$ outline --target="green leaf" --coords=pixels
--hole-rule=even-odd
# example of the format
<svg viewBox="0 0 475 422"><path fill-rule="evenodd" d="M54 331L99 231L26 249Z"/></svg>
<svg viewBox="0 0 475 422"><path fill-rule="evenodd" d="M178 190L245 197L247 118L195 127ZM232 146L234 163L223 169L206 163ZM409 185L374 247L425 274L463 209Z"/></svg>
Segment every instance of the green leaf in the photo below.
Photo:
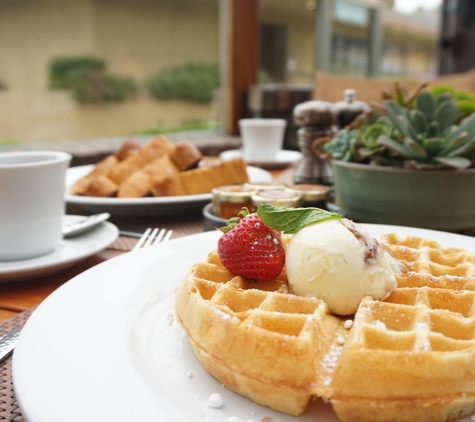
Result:
<svg viewBox="0 0 475 422"><path fill-rule="evenodd" d="M427 121L430 122L434 120L436 108L436 103L434 97L426 90L422 90L416 100L416 109L421 111L425 116Z"/></svg>
<svg viewBox="0 0 475 422"><path fill-rule="evenodd" d="M428 156L423 146L413 140L409 138L405 138L404 141L404 145L406 149L408 158L417 159L426 159Z"/></svg>
<svg viewBox="0 0 475 422"><path fill-rule="evenodd" d="M432 138L439 137L440 132L440 128L438 123L436 121L432 121L428 126L427 128L427 132L426 133L428 138Z"/></svg>
<svg viewBox="0 0 475 422"><path fill-rule="evenodd" d="M394 126L400 133L405 135L406 136L408 135L406 129L401 122L399 118L399 117L403 115L403 109L394 101L385 101L385 106L386 110L391 121Z"/></svg>
<svg viewBox="0 0 475 422"><path fill-rule="evenodd" d="M435 157L434 160L446 166L458 169L465 169L471 166L471 162L468 158L462 157Z"/></svg>
<svg viewBox="0 0 475 422"><path fill-rule="evenodd" d="M441 131L443 131L452 125L453 125L457 117L457 107L454 101L445 101L438 106L436 110L436 114L435 119L438 123Z"/></svg>
<svg viewBox="0 0 475 422"><path fill-rule="evenodd" d="M378 145L379 146L370 148L362 147L357 150L357 154L356 154L359 161L362 161L370 157L383 152L384 151L384 147L378 144Z"/></svg>
<svg viewBox="0 0 475 422"><path fill-rule="evenodd" d="M323 149L330 154L332 158L339 160L348 161L352 158L354 145L355 141L354 134L354 130L346 131L342 130L332 140L324 144Z"/></svg>
<svg viewBox="0 0 475 422"><path fill-rule="evenodd" d="M262 204L258 206L257 213L263 222L275 230L279 230L285 233L295 233L308 225L332 219L340 219L344 217L341 214L317 208L290 208L278 207L268 204Z"/></svg>
<svg viewBox="0 0 475 422"><path fill-rule="evenodd" d="M352 156L351 151L347 150L349 151L347 151L341 156L341 160L347 162L349 162L351 160Z"/></svg>
<svg viewBox="0 0 475 422"><path fill-rule="evenodd" d="M413 127L417 134L419 134L425 132L427 127L427 121L424 114L419 110L410 110L409 117Z"/></svg>
<svg viewBox="0 0 475 422"><path fill-rule="evenodd" d="M475 101L475 96L472 94L468 92L464 91L455 91L453 96L458 102L459 100L466 101Z"/></svg>
<svg viewBox="0 0 475 422"><path fill-rule="evenodd" d="M459 126L460 131L465 131L469 134L467 135L470 139L474 137L475 137L475 113L466 118L462 120L462 121Z"/></svg>
<svg viewBox="0 0 475 422"><path fill-rule="evenodd" d="M443 132L447 135L443 136L445 140L445 147L441 154L442 155L446 155L446 153L454 149L459 146L463 143L468 139L468 133L463 127L455 125Z"/></svg>
<svg viewBox="0 0 475 422"><path fill-rule="evenodd" d="M424 140L423 145L424 148L429 156L432 156L437 155L438 152L444 147L445 143L444 144L444 139L440 138L429 138Z"/></svg>
<svg viewBox="0 0 475 422"><path fill-rule="evenodd" d="M449 93L447 92L437 97L436 104L439 105L443 103L445 101L450 100L454 100L454 97Z"/></svg>
<svg viewBox="0 0 475 422"><path fill-rule="evenodd" d="M380 135L388 134L388 127L385 125L376 123L367 127L362 134L361 138L362 144L368 147L374 147L378 146L377 140Z"/></svg>
<svg viewBox="0 0 475 422"><path fill-rule="evenodd" d="M456 125L451 125L443 131L442 131L441 135L444 139L445 138L449 139L453 137L453 135L459 132L459 127ZM455 137L457 137L456 135Z"/></svg>
<svg viewBox="0 0 475 422"><path fill-rule="evenodd" d="M475 111L475 100L458 100L456 101L458 110L462 113L463 116L468 116L474 113Z"/></svg>
<svg viewBox="0 0 475 422"><path fill-rule="evenodd" d="M463 143L462 145L446 154L447 157L453 157L465 155L470 152L475 148L475 139L470 140L466 139Z"/></svg>
<svg viewBox="0 0 475 422"><path fill-rule="evenodd" d="M412 134L409 129L406 121L404 116L402 115L401 115L397 117L397 119L402 130L401 134L402 133L404 137L412 137Z"/></svg>
<svg viewBox="0 0 475 422"><path fill-rule="evenodd" d="M244 207L238 214L238 216L230 218L227 222L226 226L225 226L218 228L218 230L224 233L226 233L236 226L241 220L243 218L250 214L248 208Z"/></svg>
<svg viewBox="0 0 475 422"><path fill-rule="evenodd" d="M391 119L386 115L381 115L383 116L378 116L378 117L374 123L380 124L385 126L389 129L388 130L392 127Z"/></svg>
<svg viewBox="0 0 475 422"><path fill-rule="evenodd" d="M465 144L467 137L467 132L462 132L457 136L459 137L453 137L453 135L445 141L445 147L441 152L442 156L446 155L450 152L460 147Z"/></svg>
<svg viewBox="0 0 475 422"><path fill-rule="evenodd" d="M403 144L402 143L390 138L386 136L380 136L378 139L378 143L398 153L403 156L407 156L407 151Z"/></svg>
<svg viewBox="0 0 475 422"><path fill-rule="evenodd" d="M408 137L415 140L417 137L418 133L412 125L410 118L410 115L409 110L405 110L405 113L400 118L400 119L403 123L409 135Z"/></svg>

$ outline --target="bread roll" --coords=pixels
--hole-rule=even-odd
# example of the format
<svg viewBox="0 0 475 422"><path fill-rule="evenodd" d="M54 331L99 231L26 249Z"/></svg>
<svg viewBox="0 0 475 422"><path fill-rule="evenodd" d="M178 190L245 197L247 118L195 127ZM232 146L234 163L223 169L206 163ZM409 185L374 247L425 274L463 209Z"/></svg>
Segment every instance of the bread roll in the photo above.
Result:
<svg viewBox="0 0 475 422"><path fill-rule="evenodd" d="M174 150L170 155L170 157L180 171L183 171L191 169L197 166L199 162L202 158L202 154L196 146L190 142L186 141L182 141L177 143Z"/></svg>

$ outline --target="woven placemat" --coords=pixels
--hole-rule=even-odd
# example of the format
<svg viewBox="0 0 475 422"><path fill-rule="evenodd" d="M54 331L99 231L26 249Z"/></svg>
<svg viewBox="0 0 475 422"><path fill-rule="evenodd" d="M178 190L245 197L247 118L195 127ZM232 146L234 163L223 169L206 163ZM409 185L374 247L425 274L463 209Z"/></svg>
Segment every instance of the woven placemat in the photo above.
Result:
<svg viewBox="0 0 475 422"><path fill-rule="evenodd" d="M14 392L11 371L11 364L12 358L10 355L0 366L0 420L19 422L24 422L24 419L19 408ZM0 336L7 333L16 328L24 324L35 309L29 309L0 324Z"/></svg>
<svg viewBox="0 0 475 422"><path fill-rule="evenodd" d="M11 365L12 359L11 356L0 364L0 421L25 422L18 405L14 392L11 371ZM172 239L198 233L203 232L203 222L201 218L192 218L185 222L171 219L160 225L160 228L170 229L173 230ZM9 332L25 323L34 310L32 308L0 324L0 336ZM120 236L109 248L126 251L131 250L139 239L135 238Z"/></svg>

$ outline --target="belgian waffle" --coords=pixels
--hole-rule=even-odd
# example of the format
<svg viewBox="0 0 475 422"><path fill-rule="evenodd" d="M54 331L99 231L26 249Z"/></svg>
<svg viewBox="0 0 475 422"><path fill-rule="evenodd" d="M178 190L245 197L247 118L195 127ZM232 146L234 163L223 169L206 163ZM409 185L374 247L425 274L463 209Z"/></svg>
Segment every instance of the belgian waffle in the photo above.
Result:
<svg viewBox="0 0 475 422"><path fill-rule="evenodd" d="M343 422L373 421L434 422L452 420L475 411L475 254L457 249L443 249L435 242L416 237L399 238L393 234L384 236L380 241L406 268L398 277L398 288L384 301L377 301L368 296L364 298L353 320L332 315L325 302L317 299L296 296L289 293L285 271L272 283L250 283L224 268L215 252L210 253L206 262L195 263L176 293L175 311L178 320L188 335L195 354L205 369L229 388L258 403L288 414L297 415L303 413L312 396L318 396L332 404L339 419Z"/></svg>

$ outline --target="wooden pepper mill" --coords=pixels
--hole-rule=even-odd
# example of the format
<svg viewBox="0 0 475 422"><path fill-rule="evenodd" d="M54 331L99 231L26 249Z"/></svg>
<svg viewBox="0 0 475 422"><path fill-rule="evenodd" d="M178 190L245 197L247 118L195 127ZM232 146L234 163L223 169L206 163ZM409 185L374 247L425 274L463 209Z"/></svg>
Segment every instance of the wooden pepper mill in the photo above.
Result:
<svg viewBox="0 0 475 422"><path fill-rule="evenodd" d="M330 137L334 135L334 131L335 115L333 111L331 103L323 101L308 101L297 105L294 109L293 116L295 123L300 126L298 132L298 144L302 154L302 159L294 174L294 184L318 184L331 185L333 182L333 175L330 160L323 159L316 155L312 151L312 147L316 139Z"/></svg>

